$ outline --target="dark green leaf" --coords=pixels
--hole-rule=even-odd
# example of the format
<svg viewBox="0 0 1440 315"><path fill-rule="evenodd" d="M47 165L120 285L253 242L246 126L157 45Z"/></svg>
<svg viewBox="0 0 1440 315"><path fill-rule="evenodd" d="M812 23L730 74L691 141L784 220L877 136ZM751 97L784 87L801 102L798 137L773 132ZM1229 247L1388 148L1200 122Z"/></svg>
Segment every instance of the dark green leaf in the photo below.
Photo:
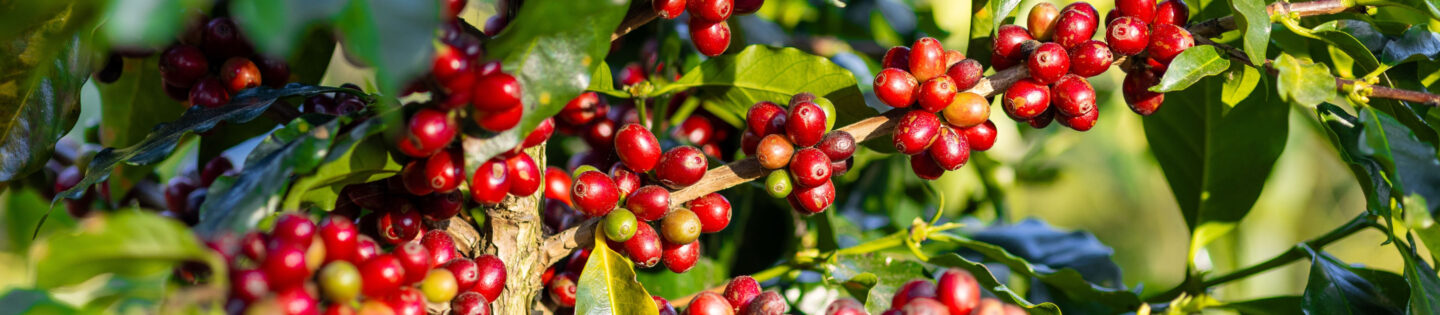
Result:
<svg viewBox="0 0 1440 315"><path fill-rule="evenodd" d="M1158 85L1150 88L1151 91L1160 92L1170 92L1184 89L1205 77L1217 75L1230 68L1230 61L1220 54L1217 48L1210 46L1201 46L1187 49L1174 58Z"/></svg>
<svg viewBox="0 0 1440 315"><path fill-rule="evenodd" d="M1032 263L994 244L958 236L946 235L935 239L958 245L983 255L989 261L1000 263L1011 269L1014 273L1039 280L1057 291L1055 295L1064 295L1073 301L1094 302L1104 305L1114 312L1137 309L1142 302L1135 293L1125 290L1119 280L1118 268L1107 271L1114 274L1109 277L1104 277L1105 269L1087 268L1086 272L1093 272L1092 278L1111 278L1100 284L1090 282L1080 271L1067 267L1053 267L1049 265ZM1069 258L1077 259L1082 252L1051 253L1052 257L1039 257L1045 249L1026 248L1020 250L1031 250L1027 254L1042 259ZM1047 249L1053 250L1070 246L1081 251L1086 245L1046 238L1043 240L1053 242L1053 247L1046 246ZM1020 245L1026 239L1007 239L1012 246ZM987 237L994 239L999 233ZM1083 268L1087 266L1076 265Z"/></svg>
<svg viewBox="0 0 1440 315"><path fill-rule="evenodd" d="M1364 189L1367 201L1367 209L1373 214L1387 218L1391 216L1390 209L1391 199L1416 194L1428 200L1440 200L1440 168L1440 162L1436 158L1435 148L1416 139L1414 134L1394 118L1371 107L1364 107L1359 110L1360 117L1351 116L1334 105L1325 104L1317 109L1321 120L1325 123L1332 142L1339 151ZM1440 204L1430 202L1428 210L1432 215L1440 211Z"/></svg>
<svg viewBox="0 0 1440 315"><path fill-rule="evenodd" d="M171 43L180 34L186 23L195 13L208 11L212 2L189 0L117 0L106 3L102 18L105 22L100 24L100 31L113 44L136 47L157 47Z"/></svg>
<svg viewBox="0 0 1440 315"><path fill-rule="evenodd" d="M186 111L184 105L166 95L159 71L158 57L142 59L125 59L126 66L119 80L109 84L97 84L102 100L100 122L99 143L106 147L127 147L140 143L155 125L177 119ZM128 191L139 181L152 173L154 166L149 164L135 165L119 164L111 171L110 188L114 191Z"/></svg>
<svg viewBox="0 0 1440 315"><path fill-rule="evenodd" d="M878 254L865 254L861 255L838 255L832 258L832 262L825 265L825 272L829 279L845 288L852 296L861 301L872 314L878 314L891 307L891 298L899 288L909 281L917 279L927 279L923 264L914 261L889 257Z"/></svg>
<svg viewBox="0 0 1440 315"><path fill-rule="evenodd" d="M1277 297L1266 298L1237 302L1227 303L1220 307L1233 310L1242 314L1265 315L1298 315L1303 314L1301 307L1302 296L1281 296Z"/></svg>
<svg viewBox="0 0 1440 315"><path fill-rule="evenodd" d="M1277 84L1280 100L1294 103L1302 106L1313 107L1337 95L1336 88L1336 82L1326 65L1296 58L1286 54L1282 54L1273 62L1278 71Z"/></svg>
<svg viewBox="0 0 1440 315"><path fill-rule="evenodd" d="M48 292L44 290L24 289L14 289L0 296L0 305L5 305L4 309L0 310L0 314L7 315L30 314L73 314L79 311L74 307L56 299Z"/></svg>
<svg viewBox="0 0 1440 315"><path fill-rule="evenodd" d="M638 280L651 294L660 296L667 299L675 299L691 295L710 288L725 285L729 275L725 267L708 258L701 257L693 268L683 273L674 273L665 268L658 268L654 271L639 271L636 276Z"/></svg>
<svg viewBox="0 0 1440 315"><path fill-rule="evenodd" d="M211 186L200 211L200 220L195 228L198 233L208 236L221 231L242 232L254 228L259 221L277 210L275 200L288 187L276 184L287 182L292 174L305 174L314 169L324 158L336 136L337 128L346 118L320 115L308 115L298 119L272 134L255 148L246 159L243 172L234 179L223 177Z"/></svg>
<svg viewBox="0 0 1440 315"><path fill-rule="evenodd" d="M216 285L224 287L224 263L221 258L210 250L181 222L162 217L151 212L122 211L104 215L94 220L82 222L74 233L59 233L36 243L29 252L36 279L37 288L49 289L81 283L98 275L112 273L122 277L140 277L169 273L183 262L205 262L216 272Z"/></svg>
<svg viewBox="0 0 1440 315"><path fill-rule="evenodd" d="M1400 38L1396 38L1386 43L1380 57L1381 62L1392 66L1414 60L1426 59L1433 60L1440 56L1440 34L1431 32L1427 26L1417 25L1406 30Z"/></svg>
<svg viewBox="0 0 1440 315"><path fill-rule="evenodd" d="M1337 20L1324 23L1312 29L1313 34L1345 53L1359 63L1362 71L1372 71L1377 69L1380 65L1378 60L1367 46L1351 33L1356 29L1370 28L1369 24L1362 21L1350 20Z"/></svg>
<svg viewBox="0 0 1440 315"><path fill-rule="evenodd" d="M1235 23L1243 35L1243 49L1249 59L1256 61L1267 59L1266 51L1268 47L1271 27L1270 15L1266 10L1266 0L1228 0L1230 7L1235 14Z"/></svg>
<svg viewBox="0 0 1440 315"><path fill-rule="evenodd" d="M1406 246L1396 246L1404 259L1405 265L1403 275L1410 288L1410 293L1408 303L1408 314L1440 314L1440 277L1437 277L1436 271L1429 266L1413 249Z"/></svg>
<svg viewBox="0 0 1440 315"><path fill-rule="evenodd" d="M440 17L437 1L381 0L353 0L346 6L335 23L346 50L375 68L380 94L395 95L412 79L429 70L434 49L433 44Z"/></svg>
<svg viewBox="0 0 1440 315"><path fill-rule="evenodd" d="M521 6L509 25L492 40L486 43L486 52L488 57L502 60L506 70L516 76L522 87L524 110L520 126L505 133L519 134L516 138L525 136L543 120L558 113L568 101L576 97L587 87L591 86L592 76L601 65L610 48L611 36L626 14L629 1L609 0L588 1L533 1Z"/></svg>
<svg viewBox="0 0 1440 315"><path fill-rule="evenodd" d="M331 19L345 7L347 0L321 0L299 1L273 0L230 0L230 12L239 27L243 29L247 37L260 51L275 55L285 56L290 54L295 45L306 43L300 42L301 37L307 34L306 29L311 25Z"/></svg>
<svg viewBox="0 0 1440 315"><path fill-rule="evenodd" d="M620 254L608 248L604 234L596 232L595 245L579 278L575 309L575 314L659 314L651 296L637 279L633 268L634 263Z"/></svg>
<svg viewBox="0 0 1440 315"><path fill-rule="evenodd" d="M1402 314L1409 291L1404 278L1391 272L1349 266L1324 252L1316 253L1312 251L1312 265L1301 306L1309 314Z"/></svg>
<svg viewBox="0 0 1440 315"><path fill-rule="evenodd" d="M959 255L951 253L934 257L927 262L940 266L961 268L974 275L981 288L988 290L1004 302L1024 307L1030 314L1061 314L1061 310L1053 303L1047 302L1036 304L1027 301L1018 293L1011 290L995 277L988 267L982 263L971 261Z"/></svg>
<svg viewBox="0 0 1440 315"><path fill-rule="evenodd" d="M79 23L86 23L72 18L69 10L47 17L43 25L37 25L0 45L0 88L0 120L0 157L0 181L12 181L42 167L49 158L56 142L73 127L79 114L80 90L91 74L91 53L87 47L87 38L69 33Z"/></svg>
<svg viewBox="0 0 1440 315"><path fill-rule="evenodd" d="M308 205L327 210L332 210L341 190L348 185L369 182L392 176L398 173L402 166L391 154L388 143L380 136L375 136L385 129L385 120L381 118L373 118L352 127L349 131L337 138L337 142L313 174L295 179L280 209L301 209L302 205Z"/></svg>
<svg viewBox="0 0 1440 315"><path fill-rule="evenodd" d="M709 59L698 67L690 70L680 80L657 89L656 93L669 93L699 87L703 96L714 99L718 105L710 108L727 112L733 116L744 117L752 105L761 101L770 101L786 105L790 97L801 92L808 92L829 99L836 107L835 126L843 126L878 114L875 110L865 106L864 98L852 73L825 58L809 54L794 48L780 48L752 45L737 53Z"/></svg>

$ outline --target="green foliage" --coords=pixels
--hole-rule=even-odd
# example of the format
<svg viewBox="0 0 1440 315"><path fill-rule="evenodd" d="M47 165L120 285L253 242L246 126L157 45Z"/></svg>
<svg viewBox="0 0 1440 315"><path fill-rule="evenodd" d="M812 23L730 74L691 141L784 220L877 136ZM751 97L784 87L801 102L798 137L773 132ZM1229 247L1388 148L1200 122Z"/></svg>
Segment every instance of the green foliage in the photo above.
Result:
<svg viewBox="0 0 1440 315"><path fill-rule="evenodd" d="M1004 285L984 263L972 261L956 254L946 254L932 258L929 262L940 266L961 268L974 275L981 288L993 293L1004 302L1018 305L1024 308L1031 314L1061 314L1061 310L1053 303L1048 302L1040 303L1032 303L1026 300L1018 293Z"/></svg>
<svg viewBox="0 0 1440 315"><path fill-rule="evenodd" d="M200 210L200 220L195 229L201 235L214 235L218 232L227 231L239 233L252 229L264 218L277 210L270 200L285 192L286 186L275 184L287 181L292 174L306 174L315 169L325 158L333 141L337 136L338 126L348 118L317 115L308 115L291 122L284 128L276 131L263 141L250 153L245 162L245 171L233 179L223 177L212 185Z"/></svg>
<svg viewBox="0 0 1440 315"><path fill-rule="evenodd" d="M1357 116L1351 116L1335 105L1324 104L1316 109L1320 120L1324 122L1332 143L1339 151L1342 159L1347 163L1363 188L1367 202L1367 208L1370 212L1383 218L1391 218L1391 199L1416 194L1428 200L1440 200L1440 190L1430 183L1440 182L1440 168L1434 148L1416 139L1412 132L1390 116L1369 107L1360 109ZM1433 215L1439 210L1438 205L1430 205L1428 212Z"/></svg>
<svg viewBox="0 0 1440 315"><path fill-rule="evenodd" d="M1011 272L1030 278L1034 278L1058 290L1073 300L1099 303L1107 307L1114 312L1121 312L1138 308L1141 303L1140 299L1135 293L1121 289L1110 288L1087 281L1080 272L1070 268L1065 268L1056 270L1048 266L1034 264L1012 254L999 246L958 236L938 235L935 239L960 246L979 253L990 261L1002 264L1009 268ZM953 258L964 259L957 255Z"/></svg>
<svg viewBox="0 0 1440 315"><path fill-rule="evenodd" d="M861 119L878 115L875 110L865 106L864 98L857 86L856 79L852 73L822 57L809 54L793 48L780 48L752 45L732 55L725 55L707 60L699 66L686 72L678 81L658 88L654 93L659 94L671 93L698 87L701 96L712 101L706 103L705 108L725 120L733 122L742 122L750 106L761 101L770 101L779 104L788 104L790 97L801 92L809 92L829 100L836 105L836 126L848 125Z"/></svg>
<svg viewBox="0 0 1440 315"><path fill-rule="evenodd" d="M388 144L379 134L387 128L384 118L373 118L354 125L346 132L337 137L335 144L312 174L300 177L295 180L281 205L281 209L301 209L301 205L305 204L327 210L332 210L341 190L348 185L370 182L398 174L402 166L390 152Z"/></svg>
<svg viewBox="0 0 1440 315"><path fill-rule="evenodd" d="M633 262L608 247L602 233L596 232L594 246L579 279L575 310L576 314L657 314L657 307L644 286L636 280Z"/></svg>
<svg viewBox="0 0 1440 315"><path fill-rule="evenodd" d="M186 111L184 105L166 95L159 71L158 57L142 59L128 59L122 76L114 83L97 85L101 94L102 108L99 143L107 147L127 147L143 141L155 125L177 119ZM128 191L139 181L152 173L155 165L147 164L140 165L118 164L111 173L109 182L110 187L116 191Z"/></svg>
<svg viewBox="0 0 1440 315"><path fill-rule="evenodd" d="M344 7L335 22L335 28L341 32L342 43L347 51L375 68L380 92L385 95L395 95L412 79L417 77L430 67L430 58L433 54L433 40L440 22L439 1L377 0L352 0Z"/></svg>
<svg viewBox="0 0 1440 315"><path fill-rule="evenodd" d="M1206 46L1201 46L1185 50L1177 56L1172 61L1158 85L1150 88L1151 91L1160 92L1168 92L1182 90L1194 84L1204 77L1213 76L1224 72L1230 68L1229 60L1221 56L1217 48Z"/></svg>
<svg viewBox="0 0 1440 315"><path fill-rule="evenodd" d="M1228 303L1220 307L1230 309L1244 314L1267 315L1296 315L1303 314L1300 307L1302 299L1300 296L1282 296L1275 297Z"/></svg>
<svg viewBox="0 0 1440 315"><path fill-rule="evenodd" d="M665 268L656 268L652 271L643 271L637 272L636 277L649 293L668 299L678 299L711 288L725 285L729 275L726 266L709 258L701 257L692 268L684 273L674 273Z"/></svg>
<svg viewBox="0 0 1440 315"><path fill-rule="evenodd" d="M230 0L230 11L237 24L245 30L247 36L259 50L282 56L290 54L297 44L306 44L300 41L309 27L332 19L345 8L348 1L337 0L290 1L280 0Z"/></svg>
<svg viewBox="0 0 1440 315"><path fill-rule="evenodd" d="M1326 65L1299 59L1287 54L1282 54L1273 62L1278 71L1277 86L1279 93L1280 100L1290 102L1307 107L1313 107L1331 98L1336 95L1335 81Z"/></svg>
<svg viewBox="0 0 1440 315"><path fill-rule="evenodd" d="M1243 48L1246 55L1252 61L1266 60L1267 54L1268 42L1270 38L1271 22L1270 14L1266 10L1266 0L1228 0L1229 6L1234 13L1236 26L1243 33Z"/></svg>
<svg viewBox="0 0 1440 315"><path fill-rule="evenodd" d="M7 27L3 32L16 31L16 37L0 37L5 42L0 51L0 92L0 134L0 156L7 157L0 160L0 181L11 181L37 170L48 160L56 142L73 127L79 113L80 90L91 74L90 37L73 34L75 30L85 24L85 13L72 9L50 8L57 10L51 15L17 18L22 21L43 18L13 29ZM0 7L9 6L33 7L27 4L8 3L0 3Z"/></svg>
<svg viewBox="0 0 1440 315"><path fill-rule="evenodd" d="M1312 265L1308 282L1301 305L1303 309L1310 313L1333 314L1402 314L1409 289L1400 275L1384 271L1348 266L1334 257L1322 252L1317 253L1312 251Z"/></svg>
<svg viewBox="0 0 1440 315"><path fill-rule="evenodd" d="M924 265L914 261L877 254L851 254L849 255L837 255L831 258L832 262L826 265L825 271L830 281L845 289L852 296L863 303L871 314L878 314L891 308L891 297L907 282L918 279L932 281L927 277Z"/></svg>
<svg viewBox="0 0 1440 315"><path fill-rule="evenodd" d="M220 288L225 288L225 265L220 256L212 252L204 245L181 223L152 213L140 212L118 212L82 222L73 233L60 233L39 241L30 249L29 254L32 269L36 275L35 288L52 289L77 284L102 274L113 274L117 277L137 279L159 275L167 275L183 262L204 262L216 273L210 285Z"/></svg>

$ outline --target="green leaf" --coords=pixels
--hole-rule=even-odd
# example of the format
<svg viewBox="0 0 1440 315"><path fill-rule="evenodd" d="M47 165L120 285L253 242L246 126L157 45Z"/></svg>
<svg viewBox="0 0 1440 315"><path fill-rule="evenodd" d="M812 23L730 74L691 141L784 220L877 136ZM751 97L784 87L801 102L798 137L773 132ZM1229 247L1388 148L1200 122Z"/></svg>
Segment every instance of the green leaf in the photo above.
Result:
<svg viewBox="0 0 1440 315"><path fill-rule="evenodd" d="M1222 89L1221 101L1231 107L1233 107L1238 104L1250 95L1259 84L1263 77L1261 73L1255 68L1236 63L1232 65L1230 72L1226 74L1224 83Z"/></svg>
<svg viewBox="0 0 1440 315"><path fill-rule="evenodd" d="M654 271L639 271L636 276L639 282L652 294L668 299L678 299L714 287L725 285L729 275L725 267L709 258L701 257L693 268L683 273L675 273L665 268L658 268Z"/></svg>
<svg viewBox="0 0 1440 315"><path fill-rule="evenodd" d="M402 166L391 153L384 138L376 135L385 130L385 119L377 117L358 124L337 138L337 142L313 174L295 179L280 209L299 209L306 204L326 210L332 210L341 190L347 185L370 182L395 175L401 170Z"/></svg>
<svg viewBox="0 0 1440 315"><path fill-rule="evenodd" d="M1278 71L1277 84L1280 100L1290 102L1307 107L1313 107L1337 95L1336 82L1326 65L1296 58L1286 54L1282 54L1273 62Z"/></svg>
<svg viewBox="0 0 1440 315"><path fill-rule="evenodd" d="M26 289L14 289L0 296L0 305L6 305L5 310L0 310L0 314L73 314L79 311L73 306L67 304L55 298L48 292L44 290Z"/></svg>
<svg viewBox="0 0 1440 315"><path fill-rule="evenodd" d="M592 80L586 90L615 97L628 98L632 96L627 92L616 89L608 64L602 62L595 70L591 76Z"/></svg>
<svg viewBox="0 0 1440 315"><path fill-rule="evenodd" d="M1391 66L1422 59L1433 60L1440 56L1440 35L1431 31L1427 26L1418 25L1409 28L1398 38L1393 39L1385 43L1380 59L1384 63Z"/></svg>
<svg viewBox="0 0 1440 315"><path fill-rule="evenodd" d="M579 278L575 309L575 314L659 314L651 296L637 279L633 268L634 263L608 247L603 233L594 233L596 238L594 247Z"/></svg>
<svg viewBox="0 0 1440 315"><path fill-rule="evenodd" d="M333 19L348 3L344 0L322 0L300 1L272 0L230 0L230 13L237 24L259 51L282 56L289 55L296 44L304 44L299 39L307 34L306 29L312 25Z"/></svg>
<svg viewBox="0 0 1440 315"><path fill-rule="evenodd" d="M522 101L525 107L519 127L505 132L521 139L535 128L541 121L558 113L568 101L579 95L586 87L591 86L592 74L596 74L610 48L611 36L626 14L629 1L613 0L591 0L587 1L533 1L521 6L509 25L486 44L487 57L501 59L506 70L518 79L522 87Z"/></svg>
<svg viewBox="0 0 1440 315"><path fill-rule="evenodd" d="M0 194L0 199L3 199L3 208L0 208L0 223L4 223L3 229L6 242L0 247L0 251L22 253L30 247L36 237L41 237L58 232L67 231L75 226L75 219L69 215L67 211L55 211L47 217L46 210L55 207L65 207L63 203L51 204L50 200L46 200L36 188L28 186L11 186ZM40 226L42 219L45 224ZM40 189L50 189L46 187ZM36 230L39 225L39 231Z"/></svg>
<svg viewBox="0 0 1440 315"><path fill-rule="evenodd" d="M985 264L969 260L957 254L950 253L934 257L927 262L940 266L961 268L973 274L981 287L989 291L1006 303L1013 304L1023 307L1031 314L1061 314L1061 310L1055 304L1048 302L1036 304L1027 301L1018 293L1012 290L999 281Z"/></svg>
<svg viewBox="0 0 1440 315"><path fill-rule="evenodd" d="M1308 314L1402 314L1409 291L1404 278L1391 272L1349 266L1324 252L1317 253L1311 250L1312 264L1308 282L1304 292L1301 306Z"/></svg>
<svg viewBox="0 0 1440 315"><path fill-rule="evenodd" d="M1079 271L1069 268L1064 268L1057 270L1045 265L1033 264L1022 259L995 245L959 236L949 235L937 235L935 239L957 245L977 252L984 256L990 261L1002 264L1010 268L1011 272L1028 277L1035 278L1065 294L1073 300L1080 301L1096 302L1111 308L1115 312L1137 309L1142 302L1135 293L1119 288L1109 288L1087 281Z"/></svg>
<svg viewBox="0 0 1440 315"><path fill-rule="evenodd" d="M316 168L326 155L340 125L346 118L321 115L309 115L300 117L283 128L274 132L251 152L244 163L244 170L233 180L224 177L211 186L200 210L200 220L194 229L203 236L223 231L242 232L254 228L260 220L276 211L276 199L287 187L281 183L286 182L292 174L305 174Z"/></svg>
<svg viewBox="0 0 1440 315"><path fill-rule="evenodd" d="M36 288L51 289L80 283L102 274L112 273L121 277L143 277L170 273L176 267L185 262L203 262L208 264L215 273L211 284L221 288L225 287L225 266L222 258L210 250L181 222L144 211L122 211L102 215L82 222L74 233L59 233L37 242L29 251L30 264L36 275Z"/></svg>
<svg viewBox="0 0 1440 315"><path fill-rule="evenodd" d="M1411 131L1394 118L1371 107L1361 107L1358 112L1359 116L1351 116L1338 107L1330 104L1322 104L1317 110L1320 120L1324 122L1332 143L1340 153L1342 159L1348 164L1364 191L1368 212L1384 218L1391 218L1391 200L1414 194L1429 200L1440 200L1440 169L1440 160L1437 161L1435 148L1417 139ZM1440 208L1440 203L1429 203L1427 211L1434 216Z"/></svg>
<svg viewBox="0 0 1440 315"><path fill-rule="evenodd" d="M1440 314L1440 278L1433 269L1408 246L1395 246L1404 259L1404 270L1403 275L1410 289L1408 304L1408 314Z"/></svg>
<svg viewBox="0 0 1440 315"><path fill-rule="evenodd" d="M1221 55L1217 48L1210 46L1201 46L1187 49L1174 58L1166 71L1159 84L1150 88L1151 91L1160 92L1170 92L1184 89L1203 78L1220 74L1230 68L1230 61Z"/></svg>
<svg viewBox="0 0 1440 315"><path fill-rule="evenodd" d="M381 0L355 0L349 2L335 22L335 27L340 32L345 50L375 68L380 94L395 95L412 79L429 70L434 49L433 44L440 15L437 1Z"/></svg>
<svg viewBox="0 0 1440 315"><path fill-rule="evenodd" d="M1161 109L1143 120L1147 140L1164 173L1188 226L1192 231L1191 254L1215 238L1226 233L1249 212L1263 187L1285 145L1288 132L1288 105L1274 101L1274 91L1265 85L1233 108L1228 108L1219 99L1222 94L1220 78L1205 78L1189 89L1168 93Z"/></svg>
<svg viewBox="0 0 1440 315"><path fill-rule="evenodd" d="M997 33L1000 26L1005 24L1004 20L1014 13L1015 9L1021 4L1022 0L989 0L989 11L994 12L992 24L995 27L991 31L992 38Z"/></svg>
<svg viewBox="0 0 1440 315"><path fill-rule="evenodd" d="M1242 314L1263 315L1298 315L1303 314L1300 306L1302 300L1302 296L1280 296L1244 301L1227 303L1219 308L1222 308L1233 310Z"/></svg>
<svg viewBox="0 0 1440 315"><path fill-rule="evenodd" d="M23 32L16 38L8 39L0 49L0 85L0 156L7 157L0 160L0 181L10 181L40 169L50 157L56 142L74 126L79 113L80 90L91 74L91 54L87 45L88 38L72 34L74 28L84 21L74 18L71 10L64 10Z"/></svg>
<svg viewBox="0 0 1440 315"><path fill-rule="evenodd" d="M123 74L118 81L108 84L97 84L102 103L100 120L99 143L107 147L127 147L141 142L153 127L161 123L178 119L185 110L184 105L166 95L159 71L158 57L143 59L126 59ZM122 164L116 166L111 172L109 183L113 191L128 191L139 181L150 175L154 169L154 165L130 165Z"/></svg>
<svg viewBox="0 0 1440 315"><path fill-rule="evenodd" d="M123 148L107 148L97 153L89 165L84 179L70 190L57 194L57 198L76 198L90 186L105 178L120 163L138 165L154 163L164 160L177 146L184 135L193 132L203 132L215 127L219 122L244 123L258 117L278 99L293 96L306 96L328 92L345 92L351 90L327 87L307 86L292 83L281 89L258 87L244 90L232 97L229 104L215 108L193 107L187 111L176 121L157 125L137 144Z"/></svg>
<svg viewBox="0 0 1440 315"><path fill-rule="evenodd" d="M1243 49L1249 59L1253 61L1266 60L1266 51L1268 47L1271 27L1271 22L1269 14L1266 10L1266 1L1260 0L1229 0L1229 6L1234 13L1236 26L1243 33Z"/></svg>
<svg viewBox="0 0 1440 315"><path fill-rule="evenodd" d="M842 126L879 114L875 110L865 106L864 98L852 73L825 58L809 54L794 48L778 48L751 44L739 53L712 58L686 73L680 80L660 88L654 93L659 94L671 93L693 88L701 89L700 95L713 99L719 105L709 108L713 111L719 110L743 118L751 105L761 101L770 101L785 105L793 95L802 92L808 92L829 99L836 107L835 125Z"/></svg>
<svg viewBox="0 0 1440 315"><path fill-rule="evenodd" d="M1362 71L1373 71L1380 67L1379 61L1374 55L1369 48L1352 34L1353 29L1362 27L1369 28L1369 24L1361 21L1349 20L1337 20L1323 23L1312 29L1312 34L1318 36L1321 40L1342 51L1359 63Z"/></svg>
<svg viewBox="0 0 1440 315"><path fill-rule="evenodd" d="M186 23L195 13L207 11L212 3L208 1L192 0L117 0L108 2L103 13L104 22L100 26L100 30L111 43L122 46L143 47L158 47L173 42L178 36Z"/></svg>
<svg viewBox="0 0 1440 315"><path fill-rule="evenodd" d="M830 263L824 265L824 271L831 282L837 283L858 300L865 304L867 310L874 315L891 308L891 298L899 288L909 281L917 279L927 279L924 266L912 260L898 259L878 254L857 254L835 255Z"/></svg>

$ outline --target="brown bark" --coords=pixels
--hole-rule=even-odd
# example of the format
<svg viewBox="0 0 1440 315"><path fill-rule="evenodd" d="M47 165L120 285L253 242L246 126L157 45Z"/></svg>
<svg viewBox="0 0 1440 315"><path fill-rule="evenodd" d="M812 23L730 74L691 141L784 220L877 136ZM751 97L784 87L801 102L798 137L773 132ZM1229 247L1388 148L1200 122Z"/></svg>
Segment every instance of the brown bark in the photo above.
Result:
<svg viewBox="0 0 1440 315"><path fill-rule="evenodd" d="M502 204L484 207L487 218L480 230L487 231L478 245L478 253L497 255L506 265L505 291L491 304L493 314L521 314L530 313L538 302L537 298L542 290L541 275L549 265L541 262L541 246L546 237L543 232L542 205L543 192L539 192L527 197L508 196ZM526 151L536 160L537 165L545 165L544 143Z"/></svg>

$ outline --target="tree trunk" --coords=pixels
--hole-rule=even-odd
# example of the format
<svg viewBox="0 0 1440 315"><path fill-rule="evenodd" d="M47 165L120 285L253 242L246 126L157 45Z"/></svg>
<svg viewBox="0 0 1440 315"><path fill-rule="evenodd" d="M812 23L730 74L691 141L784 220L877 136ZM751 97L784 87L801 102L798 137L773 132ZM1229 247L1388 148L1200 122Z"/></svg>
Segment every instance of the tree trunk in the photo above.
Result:
<svg viewBox="0 0 1440 315"><path fill-rule="evenodd" d="M523 314L530 313L538 301L537 297L543 288L541 275L548 266L541 261L541 246L545 238L543 231L543 191L539 191L527 197L509 196L502 204L484 207L487 217L486 226L480 230L488 230L480 247L480 252L497 255L506 265L506 280L505 289L492 305L492 314ZM541 180L543 189L543 172L545 168L544 144L527 150L542 172Z"/></svg>

